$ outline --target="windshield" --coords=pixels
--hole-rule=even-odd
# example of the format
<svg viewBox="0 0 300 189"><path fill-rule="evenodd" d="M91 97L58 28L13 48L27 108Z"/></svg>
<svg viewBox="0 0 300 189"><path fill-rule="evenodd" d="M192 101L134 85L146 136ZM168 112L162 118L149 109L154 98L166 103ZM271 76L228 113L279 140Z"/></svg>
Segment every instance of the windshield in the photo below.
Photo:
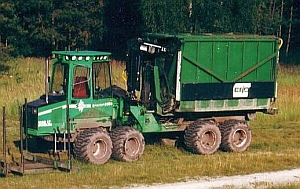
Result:
<svg viewBox="0 0 300 189"><path fill-rule="evenodd" d="M54 64L54 68L52 78L53 76L52 84L50 87L50 92L55 93L62 94L66 94L67 92L68 73L69 75L68 69L69 71L68 66L67 64L57 63L58 64Z"/></svg>

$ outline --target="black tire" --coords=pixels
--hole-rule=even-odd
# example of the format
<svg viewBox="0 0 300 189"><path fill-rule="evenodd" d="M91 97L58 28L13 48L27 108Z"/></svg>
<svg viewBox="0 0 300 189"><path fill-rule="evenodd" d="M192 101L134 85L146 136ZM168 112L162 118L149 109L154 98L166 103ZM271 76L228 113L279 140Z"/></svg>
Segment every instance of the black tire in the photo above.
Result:
<svg viewBox="0 0 300 189"><path fill-rule="evenodd" d="M220 127L222 138L220 149L224 151L231 152L242 152L246 150L249 146L250 145L252 136L250 128L246 121L240 120L228 120L221 124Z"/></svg>
<svg viewBox="0 0 300 189"><path fill-rule="evenodd" d="M130 127L126 126L122 126L115 129L111 131L111 137L113 145L113 149L112 156L113 158L119 161L123 161L127 162L134 161L138 160L143 153L145 147L145 143L143 135L138 131Z"/></svg>
<svg viewBox="0 0 300 189"><path fill-rule="evenodd" d="M109 135L106 130L98 129L87 129L83 131L82 131L76 139L74 143L74 152L75 158L83 162L97 164L103 164L107 162L110 158L112 153L112 143Z"/></svg>
<svg viewBox="0 0 300 189"><path fill-rule="evenodd" d="M188 127L185 131L184 139L184 143L188 150L196 154L209 155L215 153L218 149L220 145L221 141L221 134L219 128L217 127L215 122L210 120L197 120Z"/></svg>

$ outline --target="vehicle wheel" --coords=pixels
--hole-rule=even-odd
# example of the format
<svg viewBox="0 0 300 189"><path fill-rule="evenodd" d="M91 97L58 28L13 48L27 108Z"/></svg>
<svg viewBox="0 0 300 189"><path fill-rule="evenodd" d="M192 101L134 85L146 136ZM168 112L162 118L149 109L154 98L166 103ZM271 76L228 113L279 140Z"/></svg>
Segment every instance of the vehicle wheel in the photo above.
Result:
<svg viewBox="0 0 300 189"><path fill-rule="evenodd" d="M113 144L113 148L112 157L117 160L126 162L138 160L142 154L144 150L145 146L145 143L143 135L138 131L130 127L126 126L122 126L112 130L111 135L112 142Z"/></svg>
<svg viewBox="0 0 300 189"><path fill-rule="evenodd" d="M249 146L251 142L251 138L252 136L250 128L247 123L246 121L240 120L228 120L230 121L225 121L220 127L222 137L221 144L220 148L224 151L233 152L242 152L246 150Z"/></svg>
<svg viewBox="0 0 300 189"><path fill-rule="evenodd" d="M199 154L207 155L215 153L218 149L220 145L221 141L221 134L219 128L217 127L215 122L210 120L197 120L189 126L185 131L184 140L185 146L186 144L187 149L194 153Z"/></svg>
<svg viewBox="0 0 300 189"><path fill-rule="evenodd" d="M74 152L75 158L81 161L96 164L103 164L105 163L109 160L112 153L112 143L109 135L106 130L98 129L87 129L83 131L82 131L76 139L74 143Z"/></svg>

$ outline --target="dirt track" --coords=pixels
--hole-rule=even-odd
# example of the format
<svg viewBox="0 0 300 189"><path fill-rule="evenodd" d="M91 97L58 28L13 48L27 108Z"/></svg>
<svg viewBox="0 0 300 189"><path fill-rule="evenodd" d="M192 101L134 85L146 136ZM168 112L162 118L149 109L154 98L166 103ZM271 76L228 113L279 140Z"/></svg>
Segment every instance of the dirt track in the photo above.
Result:
<svg viewBox="0 0 300 189"><path fill-rule="evenodd" d="M203 178L198 180L194 180L185 182L181 182L169 184L157 184L149 186L144 185L140 186L134 186L129 189L198 189L221 188L258 188L256 187L262 188L270 186L294 182L300 182L300 169L294 169L290 170L287 170L275 172L255 173L256 174L243 175L223 177L207 178Z"/></svg>

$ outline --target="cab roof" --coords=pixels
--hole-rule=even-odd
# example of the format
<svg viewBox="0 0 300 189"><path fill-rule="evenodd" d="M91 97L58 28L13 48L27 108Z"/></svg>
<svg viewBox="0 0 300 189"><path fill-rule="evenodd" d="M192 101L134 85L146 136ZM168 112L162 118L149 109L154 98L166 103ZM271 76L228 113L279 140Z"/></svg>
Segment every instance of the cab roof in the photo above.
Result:
<svg viewBox="0 0 300 189"><path fill-rule="evenodd" d="M57 60L65 62L76 62L80 63L93 62L106 62L110 60L110 55L112 54L108 52L96 51L53 51L52 53L54 54L57 59Z"/></svg>
<svg viewBox="0 0 300 189"><path fill-rule="evenodd" d="M61 55L76 56L109 56L112 54L108 52L96 51L53 51L52 53L57 55Z"/></svg>

